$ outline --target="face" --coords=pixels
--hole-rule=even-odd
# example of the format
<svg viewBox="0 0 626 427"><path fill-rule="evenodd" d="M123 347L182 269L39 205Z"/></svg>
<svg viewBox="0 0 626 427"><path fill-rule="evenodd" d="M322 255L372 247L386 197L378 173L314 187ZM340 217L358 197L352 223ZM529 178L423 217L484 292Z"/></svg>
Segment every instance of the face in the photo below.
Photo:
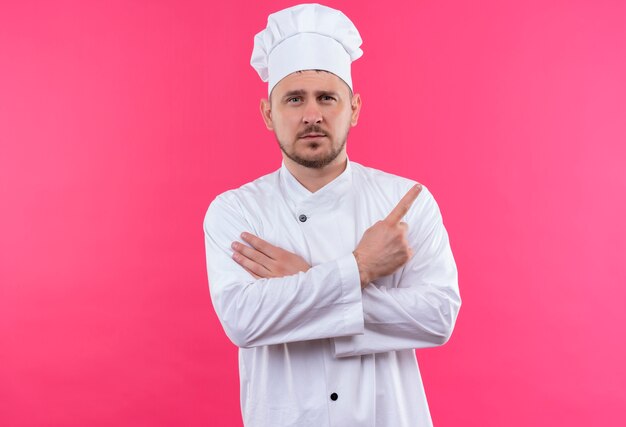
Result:
<svg viewBox="0 0 626 427"><path fill-rule="evenodd" d="M293 73L284 78L273 88L270 100L261 100L261 110L267 129L274 131L285 160L308 168L321 169L331 164L345 160L345 146L350 127L356 126L361 105L360 96L356 94L352 96L349 88L343 80L331 73L323 71L308 70Z"/></svg>

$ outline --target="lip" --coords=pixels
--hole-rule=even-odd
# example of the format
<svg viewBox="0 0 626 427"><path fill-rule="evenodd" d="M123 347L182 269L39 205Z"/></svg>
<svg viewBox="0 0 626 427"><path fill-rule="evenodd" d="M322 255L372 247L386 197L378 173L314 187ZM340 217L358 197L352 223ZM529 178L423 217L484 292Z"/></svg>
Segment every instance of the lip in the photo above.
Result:
<svg viewBox="0 0 626 427"><path fill-rule="evenodd" d="M299 138L304 139L312 139L325 137L327 135L322 134L313 133L309 134L303 135Z"/></svg>

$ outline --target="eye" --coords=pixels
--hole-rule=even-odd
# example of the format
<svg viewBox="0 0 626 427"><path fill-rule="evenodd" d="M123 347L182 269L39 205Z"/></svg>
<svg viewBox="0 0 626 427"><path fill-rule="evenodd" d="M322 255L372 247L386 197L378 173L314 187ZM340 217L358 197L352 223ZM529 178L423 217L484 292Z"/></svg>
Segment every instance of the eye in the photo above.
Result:
<svg viewBox="0 0 626 427"><path fill-rule="evenodd" d="M287 99L287 103L297 103L301 102L302 98L298 96L294 96Z"/></svg>
<svg viewBox="0 0 626 427"><path fill-rule="evenodd" d="M322 95L320 98L321 101L326 102L331 102L335 100L335 98L329 95Z"/></svg>

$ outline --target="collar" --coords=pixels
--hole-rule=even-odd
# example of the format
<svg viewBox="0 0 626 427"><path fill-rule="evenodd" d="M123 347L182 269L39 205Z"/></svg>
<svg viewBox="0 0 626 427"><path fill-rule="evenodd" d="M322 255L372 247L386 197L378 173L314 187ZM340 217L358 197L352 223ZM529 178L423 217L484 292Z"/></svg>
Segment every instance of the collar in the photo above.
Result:
<svg viewBox="0 0 626 427"><path fill-rule="evenodd" d="M337 177L316 192L312 192L307 189L292 175L283 162L279 171L281 188L285 198L291 202L293 208L300 209L306 207L311 208L320 207L326 205L330 202L339 200L345 194L350 190L352 183L352 167L348 158L345 170Z"/></svg>

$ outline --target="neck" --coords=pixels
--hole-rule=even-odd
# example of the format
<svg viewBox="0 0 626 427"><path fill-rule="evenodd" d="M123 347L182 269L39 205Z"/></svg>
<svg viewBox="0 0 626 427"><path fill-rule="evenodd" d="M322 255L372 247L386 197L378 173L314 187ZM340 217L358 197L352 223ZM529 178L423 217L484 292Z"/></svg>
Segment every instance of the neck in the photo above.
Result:
<svg viewBox="0 0 626 427"><path fill-rule="evenodd" d="M330 164L321 169L308 168L294 162L285 156L284 161L285 165L291 174L295 177L298 182L311 192L315 192L322 188L340 175L347 168L347 156L344 154L339 156Z"/></svg>

